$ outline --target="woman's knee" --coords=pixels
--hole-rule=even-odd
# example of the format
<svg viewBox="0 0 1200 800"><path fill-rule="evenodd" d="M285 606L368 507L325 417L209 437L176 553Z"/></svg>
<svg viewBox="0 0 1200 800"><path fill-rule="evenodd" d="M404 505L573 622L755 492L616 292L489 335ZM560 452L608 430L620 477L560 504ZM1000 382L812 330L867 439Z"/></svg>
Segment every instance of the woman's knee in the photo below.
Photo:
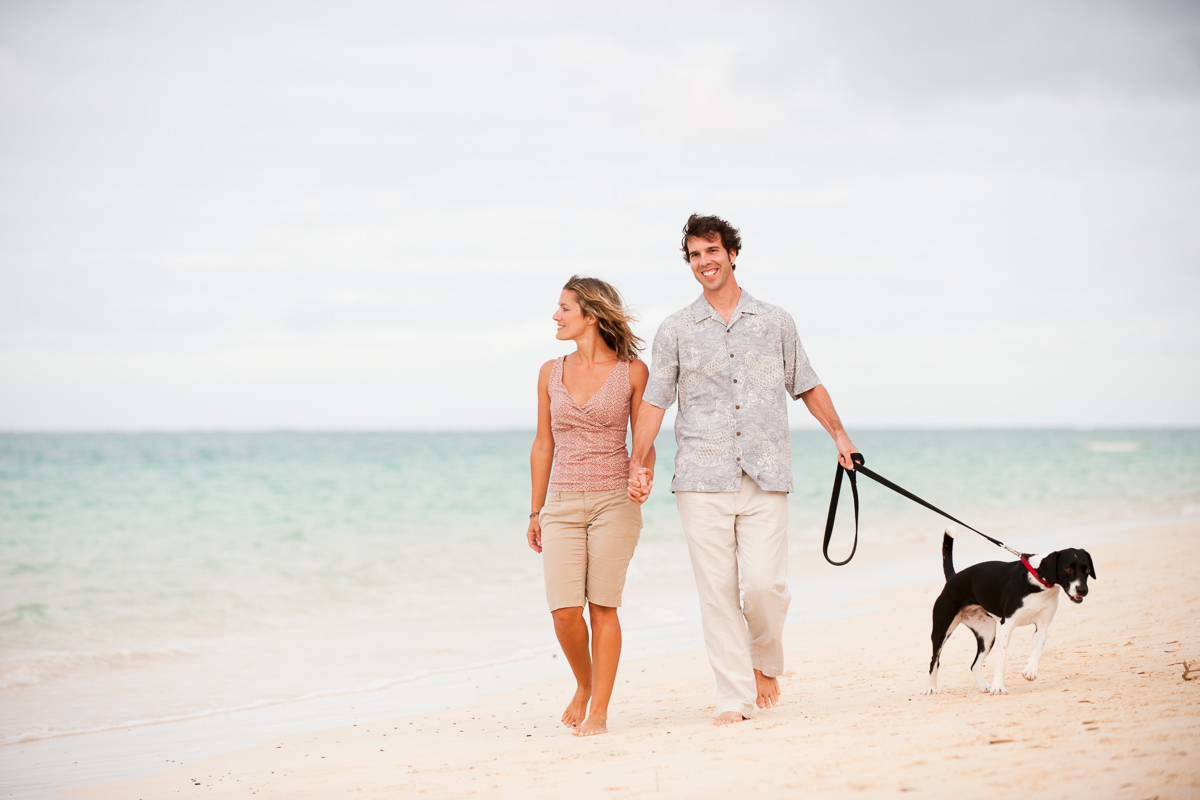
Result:
<svg viewBox="0 0 1200 800"><path fill-rule="evenodd" d="M568 627L583 622L583 608L580 606L569 606L556 609L551 612L553 620L556 626L563 627Z"/></svg>
<svg viewBox="0 0 1200 800"><path fill-rule="evenodd" d="M598 605L589 603L589 613L593 626L619 624L618 617L618 611L616 607Z"/></svg>

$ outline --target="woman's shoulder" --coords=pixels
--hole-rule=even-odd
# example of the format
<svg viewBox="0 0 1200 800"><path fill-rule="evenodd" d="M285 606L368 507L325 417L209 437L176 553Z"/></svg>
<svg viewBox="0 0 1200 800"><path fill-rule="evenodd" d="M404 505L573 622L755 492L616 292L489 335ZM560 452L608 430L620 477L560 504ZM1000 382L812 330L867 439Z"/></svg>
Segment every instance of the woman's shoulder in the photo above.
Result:
<svg viewBox="0 0 1200 800"><path fill-rule="evenodd" d="M643 382L648 378L649 372L647 364L639 358L635 357L628 360L628 367L629 375L631 380L639 380Z"/></svg>
<svg viewBox="0 0 1200 800"><path fill-rule="evenodd" d="M556 365L561 359L561 357L557 358L551 359L542 364L539 370L539 381L543 383L547 381L552 373Z"/></svg>

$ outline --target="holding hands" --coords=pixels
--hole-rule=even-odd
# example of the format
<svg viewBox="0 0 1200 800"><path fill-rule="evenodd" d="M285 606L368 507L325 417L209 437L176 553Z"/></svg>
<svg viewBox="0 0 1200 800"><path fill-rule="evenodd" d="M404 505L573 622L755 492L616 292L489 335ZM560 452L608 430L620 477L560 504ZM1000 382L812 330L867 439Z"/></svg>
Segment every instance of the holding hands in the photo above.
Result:
<svg viewBox="0 0 1200 800"><path fill-rule="evenodd" d="M640 505L648 499L653 485L653 469L637 465L631 461L628 495L631 501Z"/></svg>

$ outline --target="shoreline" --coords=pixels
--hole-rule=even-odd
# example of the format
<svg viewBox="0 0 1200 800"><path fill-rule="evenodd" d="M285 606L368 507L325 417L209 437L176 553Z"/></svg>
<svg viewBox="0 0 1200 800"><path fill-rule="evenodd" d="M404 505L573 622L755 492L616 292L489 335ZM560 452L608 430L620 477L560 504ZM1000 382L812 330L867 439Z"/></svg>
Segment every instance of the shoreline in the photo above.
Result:
<svg viewBox="0 0 1200 800"><path fill-rule="evenodd" d="M324 691L311 697L271 700L239 708L217 709L176 718L126 722L92 730L72 731L0 744L0 797L13 799L43 797L48 784L59 790L137 777L171 764L188 763L258 744L268 738L451 709L480 701L487 696L569 674L553 636L548 616L530 624L545 625L545 646L471 667L437 670L423 676L397 680L380 687ZM626 638L622 664L646 658L703 650L703 638L685 546L681 538L655 544L642 556L679 561L687 570L664 577L661 572L639 572L635 563L630 572L622 618ZM929 549L921 544L874 542L858 551L852 572L824 564L816 539L793 542L790 567L793 596L789 626L799 622L840 618L863 613L856 604L866 587L905 585L921 579L911 568L881 575L880 566L898 560L916 566L915 549ZM665 607L664 594L676 605Z"/></svg>
<svg viewBox="0 0 1200 800"><path fill-rule="evenodd" d="M999 798L1025 795L1183 798L1200 793L1200 681L1183 681L1181 662L1200 659L1200 629L1191 612L1200 602L1200 523L1128 531L1085 546L1096 560L1097 580L1086 603L1060 604L1037 683L1017 680L1033 628L1019 629L1013 637L1007 697L979 695L966 668L975 643L960 630L944 650L939 695L920 697L928 664L928 610L941 584L918 575L917 582L865 593L850 616L791 622L785 639L789 659L780 706L727 730L711 726L711 674L702 650L623 659L607 735L581 740L556 722L574 684L565 674L438 711L264 739L256 746L202 759L132 780L70 789L60 795L71 800L161 796L203 787L208 796L324 797L349 791L364 797L394 797L399 792L445 797L512 793L527 797L665 794L680 797L716 796L751 785L767 796L807 795L841 796L856 791L903 791L932 797L987 788ZM1170 602L1163 602L1157 570L1163 552L1170 552L1176 574ZM980 560L964 546L960 564ZM882 547L864 564L884 558Z"/></svg>
<svg viewBox="0 0 1200 800"><path fill-rule="evenodd" d="M327 692L314 697L273 701L238 709L222 709L176 719L147 720L0 744L0 798L44 798L47 785L58 791L135 778L175 764L191 763L259 744L267 739L467 707L497 693L522 690L569 674L555 643L545 648L473 667L439 670L418 678L399 680L385 687ZM857 604L858 584L873 583L873 569L897 556L912 560L911 545L874 547L866 558L861 548L854 563L859 569L854 580L843 580L843 574L821 561L814 541L792 553L793 604L789 616L800 621L832 620L865 613ZM703 639L694 595L686 599L690 615L667 622L655 621L660 608L645 587L640 592L632 575L627 590L627 603L622 615L626 636L622 665L663 656L702 653ZM891 577L891 583L907 585L918 579L907 569ZM693 595L690 572L686 577L686 591Z"/></svg>

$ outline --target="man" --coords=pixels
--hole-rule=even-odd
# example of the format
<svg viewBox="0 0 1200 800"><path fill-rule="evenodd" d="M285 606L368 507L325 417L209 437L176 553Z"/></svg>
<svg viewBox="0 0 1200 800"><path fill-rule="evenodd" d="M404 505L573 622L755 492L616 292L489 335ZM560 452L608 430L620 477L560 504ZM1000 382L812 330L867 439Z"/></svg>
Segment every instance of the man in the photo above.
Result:
<svg viewBox="0 0 1200 800"><path fill-rule="evenodd" d="M768 710L781 695L777 677L783 669L782 631L790 598L787 582L787 494L792 488L787 398L800 399L834 439L840 464L851 470L853 447L827 393L808 361L791 316L783 309L759 301L740 288L733 272L742 245L737 229L718 217L691 215L683 231L683 253L704 293L695 302L664 320L652 347L652 371L634 431L630 468L630 499L642 504L651 490L653 474L642 465L660 428L667 408L679 398L675 432L678 446L672 485L689 549L700 602L706 647L717 685L717 726L749 719L756 706Z"/></svg>

